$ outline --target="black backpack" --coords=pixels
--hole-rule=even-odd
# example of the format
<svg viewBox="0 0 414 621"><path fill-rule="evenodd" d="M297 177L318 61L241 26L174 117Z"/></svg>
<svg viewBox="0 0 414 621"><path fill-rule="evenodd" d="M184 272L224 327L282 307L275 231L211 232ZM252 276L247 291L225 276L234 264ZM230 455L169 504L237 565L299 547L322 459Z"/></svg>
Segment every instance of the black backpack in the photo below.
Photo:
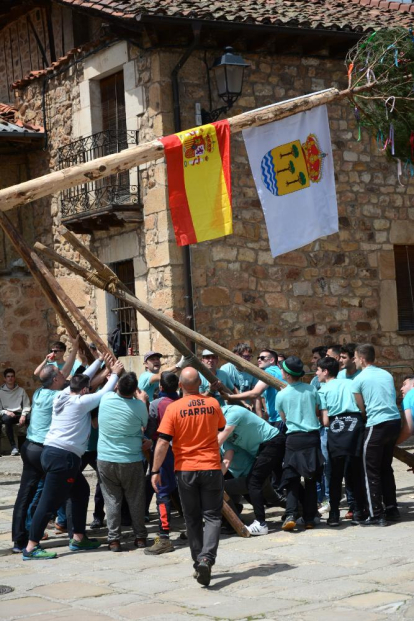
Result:
<svg viewBox="0 0 414 621"><path fill-rule="evenodd" d="M127 352L127 346L126 341L121 329L121 324L119 323L116 328L112 330L108 337L108 342L112 349L116 357L126 356Z"/></svg>

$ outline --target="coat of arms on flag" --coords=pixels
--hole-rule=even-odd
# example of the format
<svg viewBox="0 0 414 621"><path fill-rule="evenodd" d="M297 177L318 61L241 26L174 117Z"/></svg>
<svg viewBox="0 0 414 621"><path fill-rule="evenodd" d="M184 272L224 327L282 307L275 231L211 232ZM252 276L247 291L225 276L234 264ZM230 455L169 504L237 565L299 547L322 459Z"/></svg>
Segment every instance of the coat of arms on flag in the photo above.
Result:
<svg viewBox="0 0 414 621"><path fill-rule="evenodd" d="M265 154L261 162L262 180L267 189L276 196L282 196L309 187L310 183L320 182L323 170L323 160L327 155L321 151L318 143L318 139L314 134L310 134L303 145L298 140L276 147Z"/></svg>
<svg viewBox="0 0 414 621"><path fill-rule="evenodd" d="M303 246L319 238L339 231L332 151L326 106L321 106L260 127L242 130L252 172L265 217L272 255L275 257Z"/></svg>

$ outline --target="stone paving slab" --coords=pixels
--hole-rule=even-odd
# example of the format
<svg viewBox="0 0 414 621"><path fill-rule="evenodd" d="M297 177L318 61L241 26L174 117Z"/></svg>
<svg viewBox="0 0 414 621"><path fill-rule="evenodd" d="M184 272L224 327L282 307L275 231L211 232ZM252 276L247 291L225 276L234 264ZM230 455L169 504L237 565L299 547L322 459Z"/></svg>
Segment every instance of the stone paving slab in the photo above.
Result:
<svg viewBox="0 0 414 621"><path fill-rule="evenodd" d="M3 475L0 474L0 583L15 588L12 593L0 597L0 621L40 618L44 621L102 621L115 620L212 621L267 619L271 621L414 621L414 476L399 462L394 464L403 521L385 529L353 527L347 522L337 529L327 527L325 519L314 531L281 532L280 509L269 510L271 529L269 536L254 538L222 537L210 589L200 587L192 577L192 566L187 542L178 538L183 522L175 521L176 530L172 535L176 548L173 553L157 557L147 556L133 547L133 536L129 528L123 532L126 552L114 554L104 546L94 552L74 554L67 549L68 539L65 535L55 536L51 530L45 547L58 550L58 559L51 561L22 562L21 556L10 554L10 527L13 503L17 493L21 460L4 456L1 461ZM243 516L247 523L252 519L251 507L247 505ZM105 544L106 529L92 532ZM157 526L154 520L149 526L150 537L154 536ZM94 473L88 473L92 490L94 483Z"/></svg>

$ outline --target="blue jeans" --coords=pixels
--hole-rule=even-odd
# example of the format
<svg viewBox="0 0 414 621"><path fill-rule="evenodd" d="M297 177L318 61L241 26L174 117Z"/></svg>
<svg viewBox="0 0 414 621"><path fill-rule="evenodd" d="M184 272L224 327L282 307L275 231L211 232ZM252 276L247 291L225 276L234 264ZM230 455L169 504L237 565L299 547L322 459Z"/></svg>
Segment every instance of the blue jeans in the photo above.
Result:
<svg viewBox="0 0 414 621"><path fill-rule="evenodd" d="M321 503L325 498L329 503L329 484L331 472L331 466L328 452L327 441L327 433L328 429L325 427L321 427L319 431L320 435L321 449L325 462L324 467L324 471L322 481L321 483L317 485L318 502Z"/></svg>

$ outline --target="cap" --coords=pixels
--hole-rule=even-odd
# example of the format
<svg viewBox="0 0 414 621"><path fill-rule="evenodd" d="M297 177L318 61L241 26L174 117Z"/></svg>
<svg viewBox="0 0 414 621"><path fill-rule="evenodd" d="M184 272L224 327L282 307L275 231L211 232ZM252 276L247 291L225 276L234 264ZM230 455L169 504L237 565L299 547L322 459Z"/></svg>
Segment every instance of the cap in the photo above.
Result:
<svg viewBox="0 0 414 621"><path fill-rule="evenodd" d="M163 355L161 353L153 351L148 351L144 356L144 364L148 359L149 358L153 356L156 356L163 357Z"/></svg>
<svg viewBox="0 0 414 621"><path fill-rule="evenodd" d="M213 352L207 349L204 349L202 352L202 356L209 356L214 355L212 356L216 356L218 355Z"/></svg>
<svg viewBox="0 0 414 621"><path fill-rule="evenodd" d="M304 374L303 366L303 362L296 356L290 356L282 362L282 367L286 373L295 377L302 377Z"/></svg>

